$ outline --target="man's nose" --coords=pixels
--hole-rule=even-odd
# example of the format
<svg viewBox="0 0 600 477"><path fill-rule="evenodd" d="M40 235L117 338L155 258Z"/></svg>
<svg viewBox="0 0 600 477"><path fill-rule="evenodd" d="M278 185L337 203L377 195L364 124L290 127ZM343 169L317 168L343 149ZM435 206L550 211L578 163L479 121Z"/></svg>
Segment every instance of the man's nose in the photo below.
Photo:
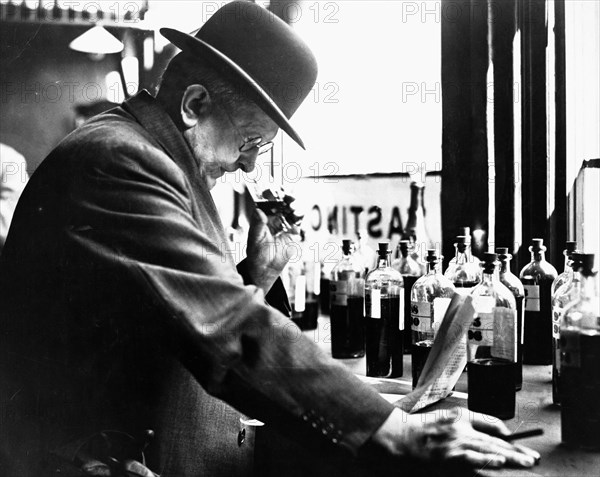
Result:
<svg viewBox="0 0 600 477"><path fill-rule="evenodd" d="M256 148L242 153L241 154L238 160L239 167L243 172L248 173L252 172L255 168L256 161L257 159L258 151Z"/></svg>

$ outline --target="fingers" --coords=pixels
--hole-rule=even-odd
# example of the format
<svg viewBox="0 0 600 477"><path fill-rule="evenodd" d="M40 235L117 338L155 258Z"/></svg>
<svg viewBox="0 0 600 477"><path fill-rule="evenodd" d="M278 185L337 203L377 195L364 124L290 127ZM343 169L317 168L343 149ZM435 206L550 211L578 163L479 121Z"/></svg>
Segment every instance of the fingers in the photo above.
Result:
<svg viewBox="0 0 600 477"><path fill-rule="evenodd" d="M493 461L497 463L501 461L500 466L504 463L524 467L532 467L539 458L539 454L535 451L529 450L526 452L518 446L509 443L501 439L475 431L477 433L458 447L460 448L473 451L480 455L484 455L488 456L493 455L499 458Z"/></svg>
<svg viewBox="0 0 600 477"><path fill-rule="evenodd" d="M491 435L498 436L503 436L511 434L509 430L506 426L500 419L485 414L477 413L472 413L471 424L473 428L477 430Z"/></svg>
<svg viewBox="0 0 600 477"><path fill-rule="evenodd" d="M448 460L453 460L467 463L475 467L501 467L506 463L506 459L502 456L497 454L483 453L470 449L460 449L448 454Z"/></svg>

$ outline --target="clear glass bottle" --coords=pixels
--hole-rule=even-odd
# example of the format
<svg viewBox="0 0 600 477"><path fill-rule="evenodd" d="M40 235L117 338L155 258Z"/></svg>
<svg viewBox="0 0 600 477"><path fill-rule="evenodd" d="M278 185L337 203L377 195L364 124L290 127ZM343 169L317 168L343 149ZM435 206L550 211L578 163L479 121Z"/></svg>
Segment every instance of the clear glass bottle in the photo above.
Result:
<svg viewBox="0 0 600 477"><path fill-rule="evenodd" d="M470 227L460 227L458 230L457 236L463 236L466 238L467 248L466 252L468 261L474 263L479 271L480 267L481 262L478 257L473 254L472 241ZM448 267L452 266L451 265L456 263L456 256L450 260ZM454 245L456 249L456 242Z"/></svg>
<svg viewBox="0 0 600 477"><path fill-rule="evenodd" d="M499 276L500 282L508 288L512 293L516 301L517 321L517 362L515 380L515 388L517 391L522 389L523 369L523 325L524 303L524 289L523 285L516 275L511 272L510 265L512 257L508 248L500 247L495 249L500 263L499 272Z"/></svg>
<svg viewBox="0 0 600 477"><path fill-rule="evenodd" d="M287 266L288 270L288 279L284 281L292 309L291 314L292 321L298 325L301 330L313 330L317 328L318 321L318 297L315 293L314 282L314 263L312 259L313 254L306 248L305 234L301 230L300 255L291 259Z"/></svg>
<svg viewBox="0 0 600 477"><path fill-rule="evenodd" d="M571 269L568 279L554 294L552 300L552 317L553 321L552 326L553 360L552 367L552 398L554 404L560 404L560 328L565 308L580 297L581 290L580 286L581 276L579 269L579 255L572 252L569 262L569 266ZM577 261L573 258L577 256Z"/></svg>
<svg viewBox="0 0 600 477"><path fill-rule="evenodd" d="M411 191L411 196L407 221L401 239L409 241L409 252L415 261L420 265L422 270L421 274L426 273L427 267L425 261L427 250L433 246L426 227L424 201L424 195L425 185L420 179L418 174L414 173L410 187Z"/></svg>
<svg viewBox="0 0 600 477"><path fill-rule="evenodd" d="M524 286L525 294L523 364L548 365L552 363L552 323L551 290L552 283L558 274L555 268L545 260L545 252L546 248L543 244L543 239L534 238L529 249L531 253L531 262L521 269L519 277Z"/></svg>
<svg viewBox="0 0 600 477"><path fill-rule="evenodd" d="M467 338L468 410L488 414L501 419L509 419L515 416L516 395L515 382L517 355L517 323L516 302L512 293L499 279L497 257L496 253L484 253L484 259L482 263L483 274L482 283L475 287L471 294L475 311L475 317L469 329Z"/></svg>
<svg viewBox="0 0 600 477"><path fill-rule="evenodd" d="M455 245L456 253L454 263L451 263L444 274L453 284L457 293L465 295L470 294L473 288L481 282L481 270L477 262L475 262L470 254L470 240L465 236L457 236Z"/></svg>
<svg viewBox="0 0 600 477"><path fill-rule="evenodd" d="M351 240L343 240L342 245L343 257L332 271L330 285L330 302L331 346L333 358L343 359L361 357L365 355L365 327L363 311L364 307L364 270L353 255L354 248Z"/></svg>
<svg viewBox="0 0 600 477"><path fill-rule="evenodd" d="M412 345L411 349L412 359L412 384L415 388L432 346L437 330L455 292L452 282L443 276L441 272L442 257L438 257L435 250L429 249L426 258L428 266L428 272L416 281L411 290L411 325Z"/></svg>
<svg viewBox="0 0 600 477"><path fill-rule="evenodd" d="M365 271L365 275L377 266L377 254L368 244L368 235L366 229L362 229L357 232L357 241L356 245L355 250L356 259L362 264Z"/></svg>
<svg viewBox="0 0 600 477"><path fill-rule="evenodd" d="M388 243L380 243L378 251L378 266L367 275L365 282L365 312L366 334L366 354L367 376L382 377L400 377L403 373L403 345L404 321L401 317L401 310L403 310L403 282L402 275L391 267L390 252Z"/></svg>
<svg viewBox="0 0 600 477"><path fill-rule="evenodd" d="M563 253L565 257L564 264L564 270L553 282L551 288L551 293L553 298L557 291L561 286L572 278L573 271L572 266L572 256L576 249L576 241L567 241Z"/></svg>
<svg viewBox="0 0 600 477"><path fill-rule="evenodd" d="M594 261L594 254L576 254L577 268L582 278L578 286L580 292L578 298L565 308L560 330L561 361L560 384L562 442L568 446L591 450L600 450L600 303L597 286L597 273L593 271Z"/></svg>
<svg viewBox="0 0 600 477"><path fill-rule="evenodd" d="M402 311L404 322L404 354L411 353L412 343L412 336L410 332L412 320L411 315L411 291L414 284L423 274L423 269L419 263L410 255L410 242L407 240L401 240L398 245L397 250L398 258L392 263L392 267L402 275L404 286L404 310Z"/></svg>

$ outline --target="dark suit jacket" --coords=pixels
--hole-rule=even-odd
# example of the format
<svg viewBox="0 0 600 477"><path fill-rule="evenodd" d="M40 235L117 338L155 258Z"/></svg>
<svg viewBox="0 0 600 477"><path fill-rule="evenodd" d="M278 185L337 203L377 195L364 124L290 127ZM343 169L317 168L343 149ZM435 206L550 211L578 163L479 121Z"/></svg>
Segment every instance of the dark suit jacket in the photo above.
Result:
<svg viewBox="0 0 600 477"><path fill-rule="evenodd" d="M260 420L305 445L329 446L355 454L391 412L391 406L342 367L322 354L282 313L267 305L260 289L245 284L226 251L227 242L212 199L187 144L168 116L145 91L107 114L94 119L64 139L35 172L17 208L0 263L0 331L2 420L0 427L1 475L15 474L40 476L31 466L50 452L104 429L116 429L133 434L148 427L156 431L156 438L147 451L150 468L163 476L242 475L249 458L244 446L238 447L239 411Z"/></svg>

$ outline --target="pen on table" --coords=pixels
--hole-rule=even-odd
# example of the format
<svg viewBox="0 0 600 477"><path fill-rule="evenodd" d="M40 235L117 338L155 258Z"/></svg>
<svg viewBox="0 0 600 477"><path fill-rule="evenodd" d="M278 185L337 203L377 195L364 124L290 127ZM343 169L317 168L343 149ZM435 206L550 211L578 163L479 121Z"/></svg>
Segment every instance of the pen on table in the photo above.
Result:
<svg viewBox="0 0 600 477"><path fill-rule="evenodd" d="M536 428L529 430L520 432L516 432L505 436L499 436L504 440L510 442L520 439L532 437L542 435L544 434L544 430L540 428Z"/></svg>

